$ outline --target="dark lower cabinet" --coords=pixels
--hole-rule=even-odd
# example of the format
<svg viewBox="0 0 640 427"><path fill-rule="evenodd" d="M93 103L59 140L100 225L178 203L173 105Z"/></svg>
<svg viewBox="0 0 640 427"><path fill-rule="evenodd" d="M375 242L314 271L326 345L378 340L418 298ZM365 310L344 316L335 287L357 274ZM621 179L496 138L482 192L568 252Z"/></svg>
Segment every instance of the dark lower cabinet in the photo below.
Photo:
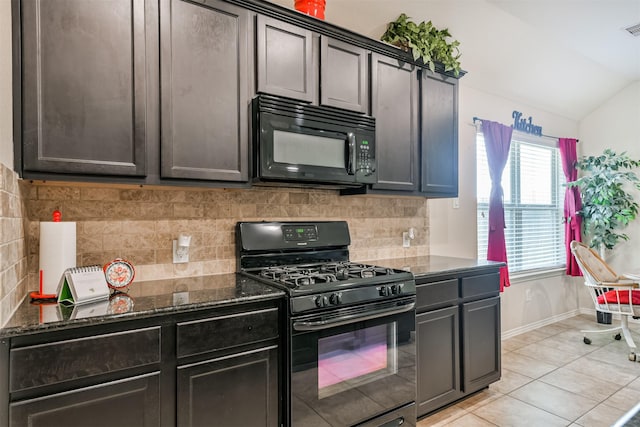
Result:
<svg viewBox="0 0 640 427"><path fill-rule="evenodd" d="M460 361L459 313L458 306L453 306L416 315L417 350L419 357L417 376L417 414L426 414L462 396Z"/></svg>
<svg viewBox="0 0 640 427"><path fill-rule="evenodd" d="M97 325L70 324L55 331L13 336L0 340L0 426L19 427L148 427L203 426L280 427L283 410L280 356L281 301L272 300L160 315L143 319L113 320Z"/></svg>
<svg viewBox="0 0 640 427"><path fill-rule="evenodd" d="M226 427L265 426L275 427L279 425L278 407L279 403L278 370L278 350L276 346L271 346L198 363L178 367L177 378L177 399L179 403L177 413L177 427L188 427L217 425Z"/></svg>
<svg viewBox="0 0 640 427"><path fill-rule="evenodd" d="M10 427L56 427L103 427L124 426L149 427L160 426L160 372L154 373L79 389L12 403L9 408Z"/></svg>
<svg viewBox="0 0 640 427"><path fill-rule="evenodd" d="M501 373L500 313L500 297L493 297L478 301L462 304L463 357L464 391L470 393L485 387L489 384L500 379Z"/></svg>
<svg viewBox="0 0 640 427"><path fill-rule="evenodd" d="M501 363L499 275L497 271L485 270L481 272L472 270L457 274L425 279L416 276L417 298L416 331L417 335L417 417L426 415L487 386L501 378Z"/></svg>

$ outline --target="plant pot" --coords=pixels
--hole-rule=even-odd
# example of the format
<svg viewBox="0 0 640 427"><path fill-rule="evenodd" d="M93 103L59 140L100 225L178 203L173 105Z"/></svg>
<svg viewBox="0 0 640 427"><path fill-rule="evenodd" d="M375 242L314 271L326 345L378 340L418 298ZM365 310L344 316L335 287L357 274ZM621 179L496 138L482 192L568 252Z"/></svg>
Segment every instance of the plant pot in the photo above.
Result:
<svg viewBox="0 0 640 427"><path fill-rule="evenodd" d="M602 324L611 324L612 322L612 314L610 313L605 313L598 311L596 312L597 316L597 323Z"/></svg>
<svg viewBox="0 0 640 427"><path fill-rule="evenodd" d="M295 0L295 9L301 12L320 19L324 20L325 16L324 15L326 0Z"/></svg>

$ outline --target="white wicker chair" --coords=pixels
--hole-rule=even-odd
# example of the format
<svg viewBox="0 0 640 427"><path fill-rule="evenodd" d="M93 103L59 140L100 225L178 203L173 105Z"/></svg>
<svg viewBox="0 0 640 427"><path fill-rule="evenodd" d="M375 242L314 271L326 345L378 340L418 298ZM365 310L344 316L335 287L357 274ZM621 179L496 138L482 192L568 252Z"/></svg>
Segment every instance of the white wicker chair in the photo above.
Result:
<svg viewBox="0 0 640 427"><path fill-rule="evenodd" d="M591 341L586 334L619 332L614 336L617 340L621 339L620 331L624 337L629 347L629 360L636 361L636 347L628 326L629 317L640 317L640 290L633 290L639 288L638 280L616 274L602 258L592 249L580 242L572 241L570 246L573 254L582 272L587 286L597 311L620 316L620 326L601 330L585 330L581 331L584 335L584 342L589 345Z"/></svg>

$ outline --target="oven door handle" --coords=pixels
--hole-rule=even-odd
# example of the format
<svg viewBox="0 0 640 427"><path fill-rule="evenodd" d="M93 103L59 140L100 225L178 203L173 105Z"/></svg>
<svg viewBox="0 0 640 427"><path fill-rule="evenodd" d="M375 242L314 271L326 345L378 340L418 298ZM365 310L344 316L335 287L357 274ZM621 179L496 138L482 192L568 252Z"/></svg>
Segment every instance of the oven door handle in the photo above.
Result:
<svg viewBox="0 0 640 427"><path fill-rule="evenodd" d="M345 325L361 321L371 320L382 317L405 313L414 309L415 307L415 302L413 302L402 306L389 309L382 309L362 314L341 316L330 320L308 321L293 321L293 329L297 331L316 331Z"/></svg>

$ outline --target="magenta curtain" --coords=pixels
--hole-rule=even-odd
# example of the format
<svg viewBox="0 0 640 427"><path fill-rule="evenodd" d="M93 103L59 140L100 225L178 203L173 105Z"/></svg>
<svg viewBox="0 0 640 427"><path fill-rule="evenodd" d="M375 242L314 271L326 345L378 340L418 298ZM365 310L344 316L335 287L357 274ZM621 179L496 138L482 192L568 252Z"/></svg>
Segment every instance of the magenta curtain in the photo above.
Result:
<svg viewBox="0 0 640 427"><path fill-rule="evenodd" d="M571 253L570 244L572 240L581 241L581 232L582 218L576 213L582 208L581 199L578 187L567 187L564 200L565 240L566 262L566 274L570 276L581 276L582 274L575 259ZM577 170L576 166L577 158L577 140L570 138L559 138L559 148L561 156L563 171L567 182L571 182L577 180Z"/></svg>
<svg viewBox="0 0 640 427"><path fill-rule="evenodd" d="M492 183L489 204L489 226L487 260L507 262L507 258L505 238L505 224L503 198L503 189L501 185L502 175L508 158L513 128L495 122L483 121L482 126L490 175ZM500 270L500 292L510 285L508 267L504 266Z"/></svg>

